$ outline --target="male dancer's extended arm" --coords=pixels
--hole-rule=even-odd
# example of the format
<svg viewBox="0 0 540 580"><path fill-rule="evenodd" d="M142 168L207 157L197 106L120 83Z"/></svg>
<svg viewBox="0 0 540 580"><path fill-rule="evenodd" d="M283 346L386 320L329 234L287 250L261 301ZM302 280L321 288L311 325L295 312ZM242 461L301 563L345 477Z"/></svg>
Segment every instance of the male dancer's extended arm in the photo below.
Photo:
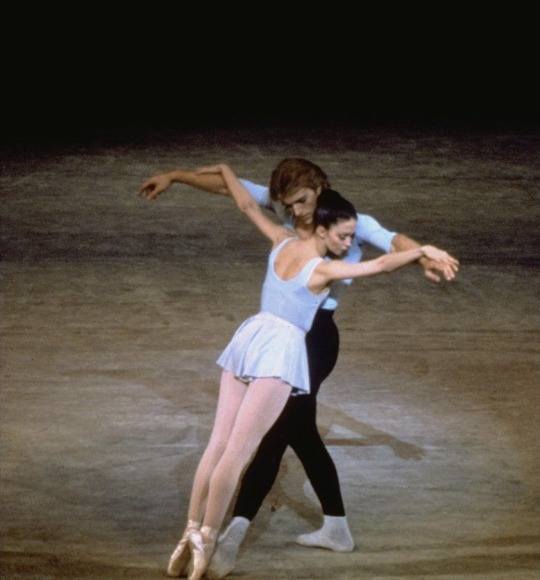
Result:
<svg viewBox="0 0 540 580"><path fill-rule="evenodd" d="M422 245L404 234L389 230L382 226L376 219L371 216L363 214L358 214L358 220L356 234L356 239L361 248L364 244L368 244L384 252L394 252L418 249ZM440 282L442 277L448 281L452 280L455 276L459 266L457 260L449 264L443 264L429 260L426 256L418 260L423 269L424 275L429 279L435 282Z"/></svg>
<svg viewBox="0 0 540 580"><path fill-rule="evenodd" d="M221 174L215 173L202 174L190 169L177 169L154 175L144 182L139 191L139 196L143 196L150 200L155 200L158 196L175 183L183 184L215 194L230 195L230 192ZM457 272L457 268L446 267L446 271L441 271L438 264L424 257L418 260L427 278L435 282L441 282L441 274L448 280L452 279ZM422 245L402 233L397 233L392 239L390 251L400 251L417 248ZM254 194L254 190L249 192Z"/></svg>
<svg viewBox="0 0 540 580"><path fill-rule="evenodd" d="M146 197L147 200L154 200L174 183L179 183L191 186L206 191L217 194L226 195L231 195L221 174L216 173L210 174L198 174L195 170L181 169L176 169L168 172L158 174L151 177L145 181L139 190L139 196Z"/></svg>
<svg viewBox="0 0 540 580"><path fill-rule="evenodd" d="M435 282L441 282L441 274L448 281L454 278L458 270L458 264L449 264L447 263L442 267L440 262L435 262L424 256L418 260L423 269L425 277ZM403 234L398 233L392 238L391 248L391 252L396 252L419 248L420 244L414 240Z"/></svg>

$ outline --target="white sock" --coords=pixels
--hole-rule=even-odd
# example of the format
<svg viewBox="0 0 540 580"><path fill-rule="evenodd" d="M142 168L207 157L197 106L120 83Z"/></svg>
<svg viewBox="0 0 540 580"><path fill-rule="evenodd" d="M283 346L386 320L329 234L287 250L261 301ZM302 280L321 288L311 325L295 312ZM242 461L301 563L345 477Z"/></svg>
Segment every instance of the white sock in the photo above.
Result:
<svg viewBox="0 0 540 580"><path fill-rule="evenodd" d="M219 537L217 545L208 567L206 571L206 575L209 580L218 580L230 574L234 569L239 548L244 538L251 521L242 517L235 517L223 533Z"/></svg>
<svg viewBox="0 0 540 580"><path fill-rule="evenodd" d="M324 515L324 522L322 527L317 531L307 534L302 534L296 538L296 543L304 546L325 548L340 552L351 552L354 548L354 541L348 526L346 516L340 517Z"/></svg>

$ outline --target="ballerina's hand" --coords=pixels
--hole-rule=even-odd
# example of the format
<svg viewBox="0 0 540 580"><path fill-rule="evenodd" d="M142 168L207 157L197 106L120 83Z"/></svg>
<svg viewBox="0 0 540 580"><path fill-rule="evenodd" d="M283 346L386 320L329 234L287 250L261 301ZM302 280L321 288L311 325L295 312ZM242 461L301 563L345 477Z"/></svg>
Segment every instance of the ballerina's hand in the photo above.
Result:
<svg viewBox="0 0 540 580"><path fill-rule="evenodd" d="M459 261L445 251L437 248L433 246L428 245L421 248L425 256L429 259L439 263L441 266L446 266L446 271L456 273L459 265ZM440 269L445 271L444 267Z"/></svg>
<svg viewBox="0 0 540 580"><path fill-rule="evenodd" d="M446 251L438 249L434 246L428 245L424 245L421 249L424 256L431 260L440 261L456 260L449 255Z"/></svg>

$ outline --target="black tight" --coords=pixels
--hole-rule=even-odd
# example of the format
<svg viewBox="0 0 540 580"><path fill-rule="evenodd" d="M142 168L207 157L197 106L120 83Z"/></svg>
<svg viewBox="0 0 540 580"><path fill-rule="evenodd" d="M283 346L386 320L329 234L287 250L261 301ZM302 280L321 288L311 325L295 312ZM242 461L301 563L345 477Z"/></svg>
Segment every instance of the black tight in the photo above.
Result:
<svg viewBox="0 0 540 580"><path fill-rule="evenodd" d="M333 369L336 363L339 349L339 332L333 320L332 311L319 310L310 331L306 337L306 341L310 372L311 391L309 395L291 396L280 416L262 440L255 456L244 474L232 516L239 516L252 520L272 487L278 474L281 460L288 446L292 448L300 460L319 500L324 514L331 516L344 516L345 512L336 467L318 432L316 421L316 396L322 383Z"/></svg>

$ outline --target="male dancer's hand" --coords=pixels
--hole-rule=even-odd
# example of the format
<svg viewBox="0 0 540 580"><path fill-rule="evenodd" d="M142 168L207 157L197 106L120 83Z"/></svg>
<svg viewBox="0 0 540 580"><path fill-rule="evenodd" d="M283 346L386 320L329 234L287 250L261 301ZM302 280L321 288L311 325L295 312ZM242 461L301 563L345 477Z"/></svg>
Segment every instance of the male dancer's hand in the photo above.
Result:
<svg viewBox="0 0 540 580"><path fill-rule="evenodd" d="M168 173L164 173L162 174L158 174L148 179L141 187L138 194L141 198L143 196L150 201L154 200L174 182Z"/></svg>
<svg viewBox="0 0 540 580"><path fill-rule="evenodd" d="M459 269L459 262L457 261L449 263L432 260L426 257L422 257L419 261L424 271L424 276L434 282L441 283L441 274L445 280L450 281L454 279Z"/></svg>
<svg viewBox="0 0 540 580"><path fill-rule="evenodd" d="M455 276L459 266L459 261L445 251L431 245L425 245L421 247L421 249L425 259L426 258L432 263L431 267L436 270L440 271L448 281L452 280Z"/></svg>

